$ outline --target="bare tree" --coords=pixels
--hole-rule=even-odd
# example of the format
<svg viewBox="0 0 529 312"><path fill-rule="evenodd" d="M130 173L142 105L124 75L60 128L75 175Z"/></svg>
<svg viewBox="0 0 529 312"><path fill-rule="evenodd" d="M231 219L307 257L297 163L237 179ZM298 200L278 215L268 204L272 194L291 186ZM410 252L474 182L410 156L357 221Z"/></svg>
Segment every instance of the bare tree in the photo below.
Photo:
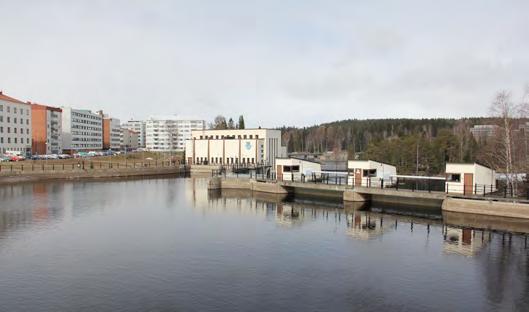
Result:
<svg viewBox="0 0 529 312"><path fill-rule="evenodd" d="M516 110L515 105L512 101L510 92L503 90L498 92L490 108L491 114L497 119L499 130L497 134L497 142L498 148L495 153L491 156L497 167L503 169L506 177L507 187L512 189L514 194L515 186L515 180L513 176L513 150L512 133L513 129L512 127L514 115Z"/></svg>
<svg viewBox="0 0 529 312"><path fill-rule="evenodd" d="M524 157L516 157L524 147L527 139L526 134L520 131L520 122L524 122L528 112L529 105L527 101L529 97L529 85L521 101L518 105L512 101L511 93L505 90L498 92L491 106L491 115L497 119L498 130L495 144L497 148L491 152L491 159L497 168L501 168L504 172L506 177L507 187L512 190L513 195L517 193L517 186L518 178L516 174L520 171L526 169L527 156L524 152ZM514 128L518 125L518 129Z"/></svg>

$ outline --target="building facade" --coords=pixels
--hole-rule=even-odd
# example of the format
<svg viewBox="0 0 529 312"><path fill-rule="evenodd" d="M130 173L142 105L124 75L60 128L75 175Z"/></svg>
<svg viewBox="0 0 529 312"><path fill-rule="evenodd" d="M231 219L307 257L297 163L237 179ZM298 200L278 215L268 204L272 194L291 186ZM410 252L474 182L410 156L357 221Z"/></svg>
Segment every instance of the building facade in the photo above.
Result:
<svg viewBox="0 0 529 312"><path fill-rule="evenodd" d="M396 167L395 166L370 160L348 160L348 185L370 187L376 185L380 185L380 183L384 183L384 185L389 185L393 184L392 177L397 175Z"/></svg>
<svg viewBox="0 0 529 312"><path fill-rule="evenodd" d="M454 193L468 195L483 195L497 191L496 190L496 175L495 170L477 163L447 163L445 171L446 173L446 193Z"/></svg>
<svg viewBox="0 0 529 312"><path fill-rule="evenodd" d="M126 129L131 130L137 133L138 135L138 143L137 141L138 148L145 148L146 146L146 125L145 121L135 120L130 120L121 125L122 129Z"/></svg>
<svg viewBox="0 0 529 312"><path fill-rule="evenodd" d="M206 120L194 120L190 119L188 120L176 120L177 134L176 149L182 152L185 148L186 141L192 138L192 131L197 130L206 130Z"/></svg>
<svg viewBox="0 0 529 312"><path fill-rule="evenodd" d="M4 94L0 90L0 153L15 153L24 155L31 153L32 117L31 105L10 97Z"/></svg>
<svg viewBox="0 0 529 312"><path fill-rule="evenodd" d="M161 119L152 118L146 121L146 149L152 151L182 151L186 148L185 141L191 138L191 134L193 130L204 130L206 124L205 120Z"/></svg>
<svg viewBox="0 0 529 312"><path fill-rule="evenodd" d="M275 159L286 157L286 147L281 144L281 131L268 129L229 129L227 130L198 130L192 131L192 138L186 141L185 154L187 164L244 165L266 165L275 166Z"/></svg>
<svg viewBox="0 0 529 312"><path fill-rule="evenodd" d="M177 130L176 125L174 120L166 120L150 119L146 121L146 149L150 151L175 151L177 144Z"/></svg>
<svg viewBox="0 0 529 312"><path fill-rule="evenodd" d="M126 128L122 128L121 131L121 140L120 144L122 150L134 150L138 148L138 133L132 130Z"/></svg>
<svg viewBox="0 0 529 312"><path fill-rule="evenodd" d="M102 117L98 114L87 110L79 109L75 109L68 107L62 107L62 141L63 151L72 153L76 151L87 151L100 150L103 148L102 139Z"/></svg>
<svg viewBox="0 0 529 312"><path fill-rule="evenodd" d="M98 111L98 113L102 119L102 145L104 150L119 150L121 146L121 127L119 119L110 117L108 114L104 114L103 111Z"/></svg>
<svg viewBox="0 0 529 312"><path fill-rule="evenodd" d="M499 127L496 125L474 125L470 130L471 133L476 141L480 142L484 142L491 138L495 136L497 132Z"/></svg>
<svg viewBox="0 0 529 312"><path fill-rule="evenodd" d="M54 154L62 154L62 109L34 103L31 105L32 117L32 153L37 155Z"/></svg>

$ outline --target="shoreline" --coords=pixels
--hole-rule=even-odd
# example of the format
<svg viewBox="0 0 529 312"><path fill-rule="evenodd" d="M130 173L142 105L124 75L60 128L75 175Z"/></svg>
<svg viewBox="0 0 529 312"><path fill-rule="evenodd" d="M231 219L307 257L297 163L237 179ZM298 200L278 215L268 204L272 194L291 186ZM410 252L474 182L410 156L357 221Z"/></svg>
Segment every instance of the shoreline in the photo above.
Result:
<svg viewBox="0 0 529 312"><path fill-rule="evenodd" d="M190 173L186 168L174 167L156 167L154 168L131 168L109 169L101 169L85 170L81 169L73 171L36 172L30 173L14 173L6 175L0 175L0 186L14 185L17 184L54 181L71 181L94 180L106 180L115 178L154 177L159 176L180 175Z"/></svg>

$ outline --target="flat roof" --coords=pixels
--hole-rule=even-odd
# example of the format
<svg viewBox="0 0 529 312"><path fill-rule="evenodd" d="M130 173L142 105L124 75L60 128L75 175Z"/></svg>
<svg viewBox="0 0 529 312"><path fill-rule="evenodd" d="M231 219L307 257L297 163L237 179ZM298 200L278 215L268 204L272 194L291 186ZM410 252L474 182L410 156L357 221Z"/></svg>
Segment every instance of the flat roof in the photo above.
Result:
<svg viewBox="0 0 529 312"><path fill-rule="evenodd" d="M276 159L280 159L287 160L292 159L302 161L313 163L315 163L321 165L321 163L316 161L299 158L293 157L276 157Z"/></svg>
<svg viewBox="0 0 529 312"><path fill-rule="evenodd" d="M416 179L433 180L446 180L446 178L444 177L419 176L407 175L392 175L389 177L401 178Z"/></svg>
<svg viewBox="0 0 529 312"><path fill-rule="evenodd" d="M240 132L249 131L259 131L257 130L266 131L281 131L280 129L266 128L247 128L243 129L195 129L191 131L194 132L207 132L226 131Z"/></svg>
<svg viewBox="0 0 529 312"><path fill-rule="evenodd" d="M486 165L482 164L478 162L468 163L461 163L449 162L451 163L446 163L446 165L478 165L488 169L493 170L492 168Z"/></svg>
<svg viewBox="0 0 529 312"><path fill-rule="evenodd" d="M376 160L372 160L370 159L368 160L347 160L347 162L354 162L352 161L361 162L368 162L370 161L386 165L395 167L395 165L390 164L382 162Z"/></svg>

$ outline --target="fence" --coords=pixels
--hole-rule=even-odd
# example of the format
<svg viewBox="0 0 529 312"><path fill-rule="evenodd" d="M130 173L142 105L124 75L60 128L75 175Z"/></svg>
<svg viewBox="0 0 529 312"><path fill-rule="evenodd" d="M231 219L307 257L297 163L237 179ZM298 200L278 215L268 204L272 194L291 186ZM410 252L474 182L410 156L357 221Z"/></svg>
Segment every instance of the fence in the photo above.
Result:
<svg viewBox="0 0 529 312"><path fill-rule="evenodd" d="M180 167L179 162L168 160L157 160L141 162L135 162L123 161L119 162L105 161L90 161L80 160L82 161L58 162L21 162L0 164L0 174L19 173L45 172L64 171L89 170L115 169L138 168L159 168Z"/></svg>
<svg viewBox="0 0 529 312"><path fill-rule="evenodd" d="M354 175L345 175L337 173L328 172L314 173L307 175L297 172L288 172L276 176L276 173L271 173L267 175L263 173L257 174L251 171L247 174L230 174L224 169L220 169L212 171L212 176L235 177L243 176L260 180L290 182L322 184L341 185L351 188L360 187L390 189L398 191L424 192L435 193L458 194L465 196L473 196L497 198L518 198L529 199L529 187L521 187L519 192L514 191L512 187L508 187L504 185L490 185L482 184L466 185L454 183L441 179L420 179L416 180L410 179L387 179L364 177L360 180L356 181Z"/></svg>

